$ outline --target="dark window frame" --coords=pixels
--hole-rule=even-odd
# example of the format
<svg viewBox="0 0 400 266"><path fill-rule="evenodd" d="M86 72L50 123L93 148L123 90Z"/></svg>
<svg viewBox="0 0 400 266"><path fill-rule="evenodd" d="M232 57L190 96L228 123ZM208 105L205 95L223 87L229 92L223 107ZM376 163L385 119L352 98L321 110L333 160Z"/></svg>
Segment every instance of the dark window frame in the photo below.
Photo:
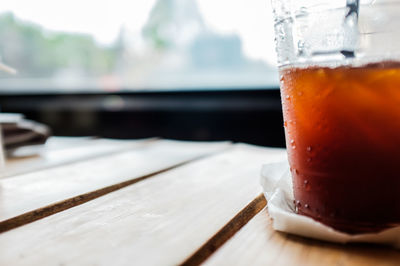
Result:
<svg viewBox="0 0 400 266"><path fill-rule="evenodd" d="M155 91L126 91L111 93L106 92L86 93L40 93L36 90L22 94L6 92L0 95L0 107L3 112L15 112L22 113L28 118L47 124L52 128L55 135L71 136L94 135L102 137L119 138L130 138L159 137L186 140L208 141L213 140L229 140L237 142L245 142L260 145L279 147L284 147L284 140L282 114L280 94L278 88L261 88L223 89L202 89Z"/></svg>

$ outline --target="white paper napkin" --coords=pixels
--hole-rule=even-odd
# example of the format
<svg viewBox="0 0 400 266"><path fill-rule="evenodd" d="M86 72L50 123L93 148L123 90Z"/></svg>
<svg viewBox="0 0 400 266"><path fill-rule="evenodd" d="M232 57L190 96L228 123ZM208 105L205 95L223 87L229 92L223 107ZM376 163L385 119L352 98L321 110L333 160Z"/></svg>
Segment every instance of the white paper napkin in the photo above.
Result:
<svg viewBox="0 0 400 266"><path fill-rule="evenodd" d="M303 215L296 214L294 210L292 183L288 162L283 160L282 162L264 165L261 172L261 183L267 202L268 212L273 221L272 225L275 230L298 235L311 238L340 243L359 242L373 243L389 245L400 250L400 226L388 229L378 233L361 234L353 235L337 231L332 228Z"/></svg>

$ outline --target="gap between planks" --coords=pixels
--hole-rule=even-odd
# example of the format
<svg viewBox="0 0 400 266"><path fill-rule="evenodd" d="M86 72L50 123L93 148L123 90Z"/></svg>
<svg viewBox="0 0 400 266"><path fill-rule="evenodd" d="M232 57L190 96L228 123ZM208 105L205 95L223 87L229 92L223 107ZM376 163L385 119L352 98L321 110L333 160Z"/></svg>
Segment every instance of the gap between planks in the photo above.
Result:
<svg viewBox="0 0 400 266"><path fill-rule="evenodd" d="M183 266L200 265L208 258L219 248L231 238L257 214L263 210L267 203L265 198L263 194L260 194L244 208L213 236L204 244L192 255L181 264Z"/></svg>
<svg viewBox="0 0 400 266"><path fill-rule="evenodd" d="M19 227L33 222L82 204L100 197L123 188L134 184L157 175L179 167L216 154L221 153L233 148L233 145L228 147L208 154L204 154L194 158L151 173L116 184L112 185L86 193L82 194L39 208L0 222L0 234Z"/></svg>

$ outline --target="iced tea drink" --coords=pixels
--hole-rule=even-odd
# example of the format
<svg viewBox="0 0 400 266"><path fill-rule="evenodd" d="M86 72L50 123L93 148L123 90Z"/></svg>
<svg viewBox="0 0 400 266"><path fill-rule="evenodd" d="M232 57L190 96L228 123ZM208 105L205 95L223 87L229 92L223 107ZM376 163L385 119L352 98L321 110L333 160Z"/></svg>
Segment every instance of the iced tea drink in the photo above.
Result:
<svg viewBox="0 0 400 266"><path fill-rule="evenodd" d="M285 131L289 159L292 174L296 209L299 213L309 216L336 229L350 233L374 232L400 223L400 62L381 62L357 67L353 66L329 67L283 67L280 72Z"/></svg>

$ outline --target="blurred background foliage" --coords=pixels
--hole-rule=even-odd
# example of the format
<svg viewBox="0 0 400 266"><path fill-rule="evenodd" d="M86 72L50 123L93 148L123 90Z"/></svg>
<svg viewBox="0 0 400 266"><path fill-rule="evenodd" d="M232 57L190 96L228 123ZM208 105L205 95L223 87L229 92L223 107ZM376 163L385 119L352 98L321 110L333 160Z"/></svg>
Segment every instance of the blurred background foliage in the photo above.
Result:
<svg viewBox="0 0 400 266"><path fill-rule="evenodd" d="M116 44L108 47L99 45L90 35L83 34L56 32L50 32L38 25L22 21L18 19L11 13L0 14L0 42L1 59L16 68L25 77L33 77L52 76L60 69L77 71L82 72L89 76L101 73L106 73L112 70L115 65L118 53L118 45Z"/></svg>

